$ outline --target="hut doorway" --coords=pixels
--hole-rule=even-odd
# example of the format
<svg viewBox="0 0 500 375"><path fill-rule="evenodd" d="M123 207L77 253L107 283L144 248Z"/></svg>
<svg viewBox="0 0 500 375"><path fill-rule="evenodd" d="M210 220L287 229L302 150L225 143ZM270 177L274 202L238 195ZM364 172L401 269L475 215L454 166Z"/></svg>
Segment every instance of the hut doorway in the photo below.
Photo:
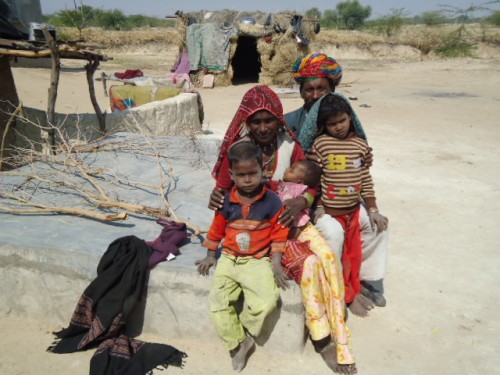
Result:
<svg viewBox="0 0 500 375"><path fill-rule="evenodd" d="M255 37L242 35L238 37L236 50L231 62L233 73L232 84L257 83L259 80L259 74L261 71L261 65L260 56L257 50L257 40Z"/></svg>

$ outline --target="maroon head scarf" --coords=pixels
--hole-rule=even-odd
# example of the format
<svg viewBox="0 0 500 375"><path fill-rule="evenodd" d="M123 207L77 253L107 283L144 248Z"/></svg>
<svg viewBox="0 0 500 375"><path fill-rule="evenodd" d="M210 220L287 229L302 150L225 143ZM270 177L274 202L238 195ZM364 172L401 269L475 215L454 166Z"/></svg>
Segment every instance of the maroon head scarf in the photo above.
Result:
<svg viewBox="0 0 500 375"><path fill-rule="evenodd" d="M296 141L295 136L287 127L283 114L283 108L280 100L275 92L265 85L259 85L252 88L246 92L227 130L223 140L217 161L212 172L212 176L216 179L219 174L220 168L224 157L227 153L230 147L244 136L243 130L246 128L246 122L249 117L260 110L266 110L273 114L278 120L281 126L286 129Z"/></svg>

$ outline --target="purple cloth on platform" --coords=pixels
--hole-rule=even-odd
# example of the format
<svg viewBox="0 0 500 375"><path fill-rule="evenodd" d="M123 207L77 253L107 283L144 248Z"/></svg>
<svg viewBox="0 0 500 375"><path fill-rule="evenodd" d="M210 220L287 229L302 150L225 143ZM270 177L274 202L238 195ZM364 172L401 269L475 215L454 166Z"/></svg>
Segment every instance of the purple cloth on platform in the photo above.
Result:
<svg viewBox="0 0 500 375"><path fill-rule="evenodd" d="M145 243L153 248L153 252L150 257L148 264L150 269L160 262L165 260L170 253L176 256L180 253L178 245L187 238L187 228L185 223L180 223L163 219L158 219L157 223L164 227L159 237L155 240L151 242L147 242Z"/></svg>
<svg viewBox="0 0 500 375"><path fill-rule="evenodd" d="M190 70L190 62L188 53L184 52L182 52L177 63L176 63L172 69L172 72L174 72L177 74L189 74Z"/></svg>

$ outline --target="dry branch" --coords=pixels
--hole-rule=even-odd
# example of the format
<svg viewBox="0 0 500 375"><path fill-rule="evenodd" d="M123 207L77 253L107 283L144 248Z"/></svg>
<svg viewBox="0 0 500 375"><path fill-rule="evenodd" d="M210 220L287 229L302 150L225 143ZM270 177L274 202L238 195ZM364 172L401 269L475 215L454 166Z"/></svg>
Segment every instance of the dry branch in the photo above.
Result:
<svg viewBox="0 0 500 375"><path fill-rule="evenodd" d="M8 194L0 191L0 196L17 201L23 205L34 206L39 207L34 209L18 208L10 208L0 205L0 211L12 214L66 214L83 217L108 222L126 220L128 216L126 212L121 212L117 214L107 215L93 211L79 208L74 208L58 206L53 206L49 207L24 200L19 197L12 194Z"/></svg>
<svg viewBox="0 0 500 375"><path fill-rule="evenodd" d="M15 147L9 162L13 165L25 165L22 169L4 172L4 176L11 176L16 183L9 185L3 184L0 191L1 200L0 211L17 214L54 213L70 214L105 221L123 220L129 212L159 218L165 218L184 223L197 235L203 232L193 224L180 218L175 211L168 198L168 191L174 180L173 169L168 160L168 156L162 155L157 146L163 143L153 140L142 131L139 123L135 120L135 126L142 134L117 141L101 138L97 144L89 144L69 136L63 126L50 126L57 143L58 155L42 153L40 144L30 140L26 140L30 146L25 148ZM130 176L123 176L111 167L93 164L98 158L97 151L105 150L125 153L155 161L159 177L154 181L133 181ZM120 195L123 190L141 190L159 197L161 203L159 208L122 199ZM71 198L71 207L61 206L61 199L64 195ZM112 214L104 214L99 210L118 210L123 212ZM87 206L90 208L75 208L75 200L80 202L79 207ZM47 199L56 200L56 204L48 203ZM33 127L45 128L32 122ZM81 136L79 129L76 135Z"/></svg>
<svg viewBox="0 0 500 375"><path fill-rule="evenodd" d="M21 101L14 111L10 116L5 128L2 138L0 152L0 171L4 170L3 169L3 159L5 147L5 144L7 136L10 130L11 125L14 121L15 117L21 112L22 108L22 103Z"/></svg>

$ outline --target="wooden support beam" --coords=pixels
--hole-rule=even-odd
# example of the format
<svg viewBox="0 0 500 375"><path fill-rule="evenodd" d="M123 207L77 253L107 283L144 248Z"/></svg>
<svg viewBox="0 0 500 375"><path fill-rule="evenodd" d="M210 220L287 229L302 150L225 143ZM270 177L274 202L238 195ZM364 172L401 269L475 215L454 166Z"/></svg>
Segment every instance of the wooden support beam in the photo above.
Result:
<svg viewBox="0 0 500 375"><path fill-rule="evenodd" d="M94 81L94 74L97 69L99 65L99 59L95 56L91 57L93 58L89 58L88 62L85 66L86 73L89 90L90 98L96 114L98 120L101 133L104 134L106 129L106 122L105 124L106 116L106 112L102 113L96 98L95 92Z"/></svg>
<svg viewBox="0 0 500 375"><path fill-rule="evenodd" d="M56 42L52 37L47 28L43 26L42 31L44 35L51 52L51 80L48 92L47 119L47 128L41 131L41 137L45 141L43 145L45 153L54 153L55 147L55 134L53 129L51 129L55 124L55 107L58 91L58 87L60 72L60 64L59 51Z"/></svg>

